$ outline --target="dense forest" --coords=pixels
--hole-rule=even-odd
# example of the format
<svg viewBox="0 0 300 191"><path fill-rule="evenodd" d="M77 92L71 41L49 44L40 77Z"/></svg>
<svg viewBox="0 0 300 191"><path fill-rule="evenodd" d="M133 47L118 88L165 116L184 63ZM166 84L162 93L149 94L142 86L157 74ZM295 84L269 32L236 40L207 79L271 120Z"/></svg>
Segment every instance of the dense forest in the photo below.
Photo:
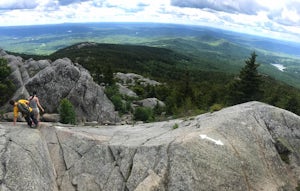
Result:
<svg viewBox="0 0 300 191"><path fill-rule="evenodd" d="M258 71L260 64L256 62L259 56L254 52L249 52L249 56L245 58L245 62L236 74L221 72L201 70L196 68L190 63L201 62L198 57L197 60L169 49L144 46L107 44L85 43L80 43L60 50L48 56L17 54L26 59L32 58L37 59L49 59L53 61L58 58L68 57L74 62L78 63L89 70L95 82L106 86L106 93L121 114L133 112L129 106L134 99L120 95L116 86L113 77L113 73L118 72L131 73L136 73L158 81L163 85L155 86L144 86L137 84L129 88L136 92L140 99L145 98L155 97L167 104L165 108L155 108L151 111L145 110L146 115L142 119L146 121L161 120L169 116L178 117L189 116L219 110L225 107L253 100L264 102L290 111L300 115L300 90L296 88L274 79L269 76ZM205 58L202 64L208 64ZM140 111L136 113L144 113Z"/></svg>

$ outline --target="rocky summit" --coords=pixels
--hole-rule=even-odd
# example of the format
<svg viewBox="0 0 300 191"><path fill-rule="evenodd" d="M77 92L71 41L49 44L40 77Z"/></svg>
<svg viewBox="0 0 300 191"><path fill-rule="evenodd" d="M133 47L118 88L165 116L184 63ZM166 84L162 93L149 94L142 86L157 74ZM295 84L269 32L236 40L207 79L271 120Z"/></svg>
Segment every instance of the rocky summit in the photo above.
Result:
<svg viewBox="0 0 300 191"><path fill-rule="evenodd" d="M27 99L32 92L36 91L41 103L45 109L47 113L56 113L60 103L63 98L67 98L75 107L76 117L77 115L77 121L81 122L90 121L97 121L101 123L116 123L119 119L119 115L114 111L114 106L106 96L102 87L95 83L89 72L79 64L72 62L69 58L58 59L54 61L46 60L39 60L37 61L32 59L24 60L20 57L8 54L4 51L0 49L0 56L8 61L8 65L12 72L9 77L13 82L17 89L12 99L16 100L21 99ZM4 109L5 110L9 110L8 103Z"/></svg>
<svg viewBox="0 0 300 191"><path fill-rule="evenodd" d="M259 102L250 102L223 109L217 112L204 114L190 118L151 123L132 125L83 127L77 126L65 126L58 124L42 123L40 129L30 129L23 123L18 123L16 127L9 123L0 123L0 139L1 145L0 162L0 190L18 191L23 190L50 191L94 191L148 191L152 190L167 191L218 191L222 190L235 191L248 191L252 190L273 191L279 191L283 190L292 191L299 189L300 173L300 117L290 112Z"/></svg>

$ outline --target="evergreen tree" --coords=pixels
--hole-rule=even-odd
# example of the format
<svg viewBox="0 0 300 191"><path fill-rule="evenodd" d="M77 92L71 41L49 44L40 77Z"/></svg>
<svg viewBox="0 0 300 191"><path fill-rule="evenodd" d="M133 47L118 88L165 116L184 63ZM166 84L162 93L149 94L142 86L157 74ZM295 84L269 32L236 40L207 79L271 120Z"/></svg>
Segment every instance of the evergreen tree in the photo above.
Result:
<svg viewBox="0 0 300 191"><path fill-rule="evenodd" d="M1 58L0 59L0 82L1 82L5 81L8 76L9 76L10 72L10 70L8 66L7 65L7 61Z"/></svg>
<svg viewBox="0 0 300 191"><path fill-rule="evenodd" d="M104 72L104 83L110 86L114 84L115 83L113 73L112 67L109 65Z"/></svg>
<svg viewBox="0 0 300 191"><path fill-rule="evenodd" d="M76 122L76 116L74 107L70 101L67 99L65 98L60 101L59 111L60 117L60 122L66 124L75 124Z"/></svg>
<svg viewBox="0 0 300 191"><path fill-rule="evenodd" d="M183 83L182 92L183 90L183 96L186 97L192 97L193 94L190 82L191 78L190 80L190 74L189 70L186 69L184 76Z"/></svg>
<svg viewBox="0 0 300 191"><path fill-rule="evenodd" d="M261 77L258 72L257 69L260 65L256 63L256 58L257 56L255 52L253 52L250 58L248 58L245 62L246 65L242 68L239 74L238 78L234 79L234 81L230 83L229 88L230 103L232 104L236 104L254 100L259 100L261 95L260 85L262 82Z"/></svg>
<svg viewBox="0 0 300 191"><path fill-rule="evenodd" d="M7 60L0 58L0 96L1 94L0 101L0 106L2 105L9 100L9 99L13 94L15 90L15 87L11 80L8 79L8 75L9 76L11 72L10 69L7 64Z"/></svg>
<svg viewBox="0 0 300 191"><path fill-rule="evenodd" d="M92 71L92 75L94 79L95 82L99 84L101 84L101 82L103 82L102 68L100 64L94 64L94 69Z"/></svg>
<svg viewBox="0 0 300 191"><path fill-rule="evenodd" d="M134 120L138 121L139 120L147 122L150 122L154 120L154 116L153 111L151 108L143 107L137 107L134 113Z"/></svg>

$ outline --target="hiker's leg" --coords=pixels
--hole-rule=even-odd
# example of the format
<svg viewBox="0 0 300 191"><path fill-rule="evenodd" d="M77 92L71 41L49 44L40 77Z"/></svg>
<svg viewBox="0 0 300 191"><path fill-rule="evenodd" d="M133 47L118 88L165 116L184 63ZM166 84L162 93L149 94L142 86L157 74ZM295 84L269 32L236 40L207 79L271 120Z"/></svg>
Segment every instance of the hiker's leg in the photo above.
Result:
<svg viewBox="0 0 300 191"><path fill-rule="evenodd" d="M32 126L32 122L29 115L25 115L24 117L27 123L30 127Z"/></svg>
<svg viewBox="0 0 300 191"><path fill-rule="evenodd" d="M31 114L31 118L35 125L38 125L38 122L36 118L35 117L34 113L32 112Z"/></svg>
<svg viewBox="0 0 300 191"><path fill-rule="evenodd" d="M36 120L39 121L39 109L37 108L31 108L34 110L32 110L34 114Z"/></svg>

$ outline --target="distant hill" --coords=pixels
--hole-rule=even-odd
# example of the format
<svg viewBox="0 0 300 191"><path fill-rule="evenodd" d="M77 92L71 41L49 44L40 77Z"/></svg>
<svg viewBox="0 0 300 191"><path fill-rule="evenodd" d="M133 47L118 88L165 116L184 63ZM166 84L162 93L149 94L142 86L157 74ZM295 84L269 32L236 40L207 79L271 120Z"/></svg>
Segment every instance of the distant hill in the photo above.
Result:
<svg viewBox="0 0 300 191"><path fill-rule="evenodd" d="M86 42L78 43L61 49L47 56L22 54L14 53L12 54L19 55L25 59L33 58L36 59L48 59L55 60L60 58L67 57L83 66L93 73L97 67L101 73L108 68L115 72L126 72L124 73L132 72L164 81L177 81L183 79L186 71L189 71L192 80L197 81L210 80L224 82L231 78L226 72L223 72L210 70L203 70L199 67L194 67L193 63L197 63L197 60L191 56L180 53L167 48L153 47L141 45L119 44L93 43ZM208 61L207 64L210 68L210 64Z"/></svg>
<svg viewBox="0 0 300 191"><path fill-rule="evenodd" d="M235 44L247 47L291 55L300 56L299 50L300 48L300 43L287 42L274 39L250 35L229 31L208 27L202 26L155 23L129 23L124 22L122 23L69 23L49 25L23 26L16 26L0 27L0 37L1 43L0 47L6 50L15 52L33 54L49 54L61 48L80 42L86 41L104 43L127 44L140 44L167 39L182 38L186 39L194 37L204 41L224 39Z"/></svg>
<svg viewBox="0 0 300 191"><path fill-rule="evenodd" d="M122 45L114 44L92 43L80 43L62 49L48 56L51 59L55 59L60 58L65 56L89 68L89 64L93 64L113 67L112 68L117 71L125 71L123 70L145 74L151 74L155 76L160 68L169 69L179 67L190 59L188 57L165 48L155 48L146 46L136 45ZM152 62L152 67L155 67L155 71L151 71L149 67L149 62Z"/></svg>
<svg viewBox="0 0 300 191"><path fill-rule="evenodd" d="M208 71L213 71L234 74L238 73L244 65L245 58L247 58L251 52L255 51L258 54L257 61L260 65L259 71L264 74L295 87L300 88L300 75L299 77L300 69L300 59L293 56L280 53L271 52L261 49L239 44L223 39L213 38L213 36L205 36L207 37L188 39L181 38L152 42L147 45L159 47L162 46L188 56L192 58L189 63L192 68ZM285 67L284 71L279 70L272 64L278 64Z"/></svg>
<svg viewBox="0 0 300 191"><path fill-rule="evenodd" d="M184 63L188 62L189 58L188 57L165 48L159 48L137 45L126 45L110 44L96 43L82 42L59 50L48 56L17 54L28 60L31 56L36 59L48 59L55 60L59 58L68 57L73 61L79 63L91 71L98 66L102 69L109 67L114 71L131 72L142 74L148 76L161 77L165 77L169 72L176 73L176 67L181 69L184 67Z"/></svg>
<svg viewBox="0 0 300 191"><path fill-rule="evenodd" d="M186 60L183 64L195 70L221 72L232 74L238 73L243 66L245 60L251 52L256 51L258 55L257 60L261 65L259 69L261 72L295 87L300 88L300 54L300 44L244 34L207 27L169 24L147 23L68 23L57 25L28 26L12 27L0 27L0 38L1 42L0 47L12 52L41 55L59 54L59 52L66 51L64 48L83 42L93 42L102 44L129 45L135 45L127 50L132 52L129 54L121 49L113 52L117 54L124 52L124 62L130 57L138 55L142 60L154 53L141 53L143 50L156 53L163 55L158 59L166 64L173 62L172 60L181 61ZM134 46L144 46L162 48L164 49L150 49L142 48L135 53ZM281 71L272 64L278 64L284 66L285 70ZM166 49L174 51L166 56ZM182 56L177 60L177 56L172 58L172 54ZM166 61L163 57L167 57L170 61ZM141 70L146 68L140 67ZM140 55L148 55L145 57ZM156 51L163 51L159 53Z"/></svg>

